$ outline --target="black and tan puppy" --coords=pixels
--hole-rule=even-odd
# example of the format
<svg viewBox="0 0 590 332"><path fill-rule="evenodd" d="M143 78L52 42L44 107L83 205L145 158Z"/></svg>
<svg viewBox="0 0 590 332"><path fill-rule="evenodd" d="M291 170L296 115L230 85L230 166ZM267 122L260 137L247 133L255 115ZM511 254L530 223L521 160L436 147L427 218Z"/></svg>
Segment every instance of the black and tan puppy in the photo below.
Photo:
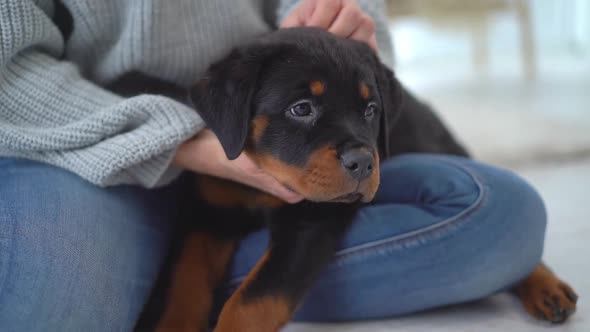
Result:
<svg viewBox="0 0 590 332"><path fill-rule="evenodd" d="M206 76L191 89L190 97L195 107L219 139L230 160L245 152L262 168L287 187L307 198L303 203L288 205L268 195L232 182L204 176L195 176L196 194L202 202L192 232L186 235L182 250L176 261L168 291L167 305L158 325L159 330L207 331L214 289L222 279L238 239L255 228L268 227L271 233L271 242L266 253L237 291L223 307L215 332L269 332L278 330L287 323L302 297L323 267L330 261L340 237L347 229L361 205L371 201L379 187L379 161L402 152L437 152L467 156L465 152L429 109L404 91L390 70L384 67L369 47L361 43L338 38L321 30L299 28L280 30L234 50L225 58L211 67ZM530 313L554 321L564 321L575 307L575 293L541 264L517 291Z"/></svg>

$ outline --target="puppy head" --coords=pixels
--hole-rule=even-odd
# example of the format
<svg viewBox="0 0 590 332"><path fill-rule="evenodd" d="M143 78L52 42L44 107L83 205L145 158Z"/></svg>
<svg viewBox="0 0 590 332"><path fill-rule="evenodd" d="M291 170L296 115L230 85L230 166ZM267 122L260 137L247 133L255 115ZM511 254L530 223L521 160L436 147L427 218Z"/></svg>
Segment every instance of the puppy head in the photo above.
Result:
<svg viewBox="0 0 590 332"><path fill-rule="evenodd" d="M367 202L373 199L379 184L379 156L387 153L386 133L387 123L397 116L400 91L392 72L383 66L369 47L362 43L338 38L322 30L310 28L295 28L280 30L265 36L248 45L234 49L228 56L211 66L205 77L190 89L190 98L196 109L219 139L229 159L234 159L244 150L265 170L287 187L312 201L350 202L360 200Z"/></svg>

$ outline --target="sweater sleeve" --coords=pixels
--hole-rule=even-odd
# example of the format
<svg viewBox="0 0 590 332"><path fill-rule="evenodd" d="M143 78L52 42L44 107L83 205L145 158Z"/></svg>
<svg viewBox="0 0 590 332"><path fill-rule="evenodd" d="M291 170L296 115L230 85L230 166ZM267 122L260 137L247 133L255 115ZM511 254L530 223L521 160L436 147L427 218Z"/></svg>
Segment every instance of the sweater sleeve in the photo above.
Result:
<svg viewBox="0 0 590 332"><path fill-rule="evenodd" d="M392 68L393 62L393 49L392 42L389 30L389 23L386 14L387 12L384 0L358 0L359 6L369 15L373 18L376 26L376 33L378 48L378 52L381 59L388 67ZM280 24L288 15L302 0L274 0L279 2L274 6L276 9L276 26L279 26Z"/></svg>
<svg viewBox="0 0 590 332"><path fill-rule="evenodd" d="M124 184L136 184L146 187L154 187L168 183L176 177L180 171L169 166L178 145L198 132L204 125L198 114L186 106L164 96L152 95L142 95L126 99L105 90L83 78L74 64L58 60L64 50L63 36L47 14L50 10L38 7L32 0L0 0L0 156L24 158L40 161L64 168L100 186Z"/></svg>

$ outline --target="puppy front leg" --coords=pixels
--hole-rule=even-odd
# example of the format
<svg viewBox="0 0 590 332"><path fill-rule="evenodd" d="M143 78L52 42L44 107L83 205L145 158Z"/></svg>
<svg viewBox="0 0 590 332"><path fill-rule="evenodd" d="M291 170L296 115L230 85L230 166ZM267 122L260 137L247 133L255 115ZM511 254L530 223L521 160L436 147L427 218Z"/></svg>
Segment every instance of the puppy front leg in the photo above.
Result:
<svg viewBox="0 0 590 332"><path fill-rule="evenodd" d="M212 307L214 289L222 279L232 256L235 246L235 241L222 239L208 233L196 232L188 235L184 242L183 248L180 255L175 263L173 274L168 295L168 300L164 312L155 329L158 332L207 331L210 312Z"/></svg>
<svg viewBox="0 0 590 332"><path fill-rule="evenodd" d="M320 271L330 260L342 235L352 220L356 211L356 206L341 204L315 204L303 203L304 207L296 208L288 207L281 210L275 219L276 223L271 226L271 243L266 253L248 275L246 279L224 306L220 315L215 332L278 332L290 319L306 291L311 285Z"/></svg>

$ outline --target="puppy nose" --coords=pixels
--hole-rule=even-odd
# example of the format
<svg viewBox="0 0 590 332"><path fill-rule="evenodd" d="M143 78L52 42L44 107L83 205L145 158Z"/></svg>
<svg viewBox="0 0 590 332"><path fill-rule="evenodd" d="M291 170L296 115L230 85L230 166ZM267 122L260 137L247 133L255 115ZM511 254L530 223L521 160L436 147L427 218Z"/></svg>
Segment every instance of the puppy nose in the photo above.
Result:
<svg viewBox="0 0 590 332"><path fill-rule="evenodd" d="M349 150L341 154L341 162L343 166L350 175L350 176L359 181L364 179L371 175L373 171L374 165L374 161L372 153L364 149L352 149L354 150Z"/></svg>

